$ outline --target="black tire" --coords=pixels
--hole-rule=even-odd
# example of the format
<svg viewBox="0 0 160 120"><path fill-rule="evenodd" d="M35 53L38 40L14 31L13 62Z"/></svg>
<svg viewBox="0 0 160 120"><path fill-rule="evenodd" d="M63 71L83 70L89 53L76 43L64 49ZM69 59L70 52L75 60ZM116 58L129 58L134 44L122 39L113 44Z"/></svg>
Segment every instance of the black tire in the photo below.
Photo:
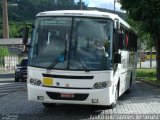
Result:
<svg viewBox="0 0 160 120"><path fill-rule="evenodd" d="M27 79L23 78L22 81L23 82L27 82Z"/></svg>
<svg viewBox="0 0 160 120"><path fill-rule="evenodd" d="M42 105L46 108L54 108L56 104L54 103L42 103Z"/></svg>
<svg viewBox="0 0 160 120"><path fill-rule="evenodd" d="M19 82L19 78L15 78L15 82Z"/></svg>
<svg viewBox="0 0 160 120"><path fill-rule="evenodd" d="M125 93L126 94L130 94L131 92L130 88L126 90Z"/></svg>
<svg viewBox="0 0 160 120"><path fill-rule="evenodd" d="M118 85L116 88L115 95L115 100L112 104L108 106L109 105L105 106L106 105L102 106L92 106L96 109L102 109L100 110L105 109L112 109L116 107L117 102L119 94L119 90L118 87L119 89Z"/></svg>

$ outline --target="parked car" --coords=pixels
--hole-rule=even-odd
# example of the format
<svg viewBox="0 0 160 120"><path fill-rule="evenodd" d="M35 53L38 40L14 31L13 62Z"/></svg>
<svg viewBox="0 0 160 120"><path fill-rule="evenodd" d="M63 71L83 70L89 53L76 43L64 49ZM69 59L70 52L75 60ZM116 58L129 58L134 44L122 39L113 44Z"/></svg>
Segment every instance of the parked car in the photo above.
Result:
<svg viewBox="0 0 160 120"><path fill-rule="evenodd" d="M19 63L21 64L16 65L15 74L15 82L19 82L21 80L22 81L26 81L27 75L27 70L28 60L26 57L25 59L21 59L23 60Z"/></svg>

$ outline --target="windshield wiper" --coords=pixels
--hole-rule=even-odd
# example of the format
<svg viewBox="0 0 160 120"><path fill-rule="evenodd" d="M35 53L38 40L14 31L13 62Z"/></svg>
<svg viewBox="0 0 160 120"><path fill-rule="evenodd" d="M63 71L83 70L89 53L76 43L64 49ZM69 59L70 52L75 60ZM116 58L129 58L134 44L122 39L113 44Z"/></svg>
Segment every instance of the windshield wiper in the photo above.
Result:
<svg viewBox="0 0 160 120"><path fill-rule="evenodd" d="M58 63L63 62L65 61L66 53L67 55L67 50L66 49L62 51L56 58L57 59L54 59L52 63L47 67L47 70L50 70L52 68L53 69Z"/></svg>
<svg viewBox="0 0 160 120"><path fill-rule="evenodd" d="M83 61L84 60L80 59L82 61L80 63L82 67L85 71L85 72L89 72L89 71L86 65Z"/></svg>
<svg viewBox="0 0 160 120"><path fill-rule="evenodd" d="M66 57L67 51L67 39L65 42L65 48L53 61L47 68L47 70L50 70L52 68L53 69L58 63L63 62L64 62Z"/></svg>

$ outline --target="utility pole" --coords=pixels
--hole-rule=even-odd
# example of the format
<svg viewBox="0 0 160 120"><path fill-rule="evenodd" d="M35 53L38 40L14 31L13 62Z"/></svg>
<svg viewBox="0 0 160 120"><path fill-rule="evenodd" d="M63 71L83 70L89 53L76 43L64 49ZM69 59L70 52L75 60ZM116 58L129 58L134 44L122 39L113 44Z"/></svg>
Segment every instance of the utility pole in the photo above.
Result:
<svg viewBox="0 0 160 120"><path fill-rule="evenodd" d="M3 21L3 37L4 39L8 39L9 37L9 32L8 19L8 10L7 6L8 8L7 4L7 0L3 0L2 3L2 7Z"/></svg>
<svg viewBox="0 0 160 120"><path fill-rule="evenodd" d="M153 54L152 51L152 47L150 50L150 68L152 68L152 61L153 57L152 59Z"/></svg>
<svg viewBox="0 0 160 120"><path fill-rule="evenodd" d="M115 7L116 1L117 0L114 0L114 13L116 13Z"/></svg>
<svg viewBox="0 0 160 120"><path fill-rule="evenodd" d="M82 0L80 0L80 10L82 10Z"/></svg>
<svg viewBox="0 0 160 120"><path fill-rule="evenodd" d="M54 0L54 3L57 4L57 0Z"/></svg>

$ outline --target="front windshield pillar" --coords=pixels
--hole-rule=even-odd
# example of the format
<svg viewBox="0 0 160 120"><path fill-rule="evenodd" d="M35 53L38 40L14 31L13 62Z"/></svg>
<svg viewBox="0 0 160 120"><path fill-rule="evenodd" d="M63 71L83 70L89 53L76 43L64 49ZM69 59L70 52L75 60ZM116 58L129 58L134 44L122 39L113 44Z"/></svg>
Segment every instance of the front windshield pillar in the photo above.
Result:
<svg viewBox="0 0 160 120"><path fill-rule="evenodd" d="M72 50L72 44L73 32L74 18L72 16L72 22L70 34L71 32L71 34L69 42L69 52L67 53L69 53L68 57L69 55L68 66L67 68L70 69L69 66L70 68L70 56L71 56L73 51Z"/></svg>

